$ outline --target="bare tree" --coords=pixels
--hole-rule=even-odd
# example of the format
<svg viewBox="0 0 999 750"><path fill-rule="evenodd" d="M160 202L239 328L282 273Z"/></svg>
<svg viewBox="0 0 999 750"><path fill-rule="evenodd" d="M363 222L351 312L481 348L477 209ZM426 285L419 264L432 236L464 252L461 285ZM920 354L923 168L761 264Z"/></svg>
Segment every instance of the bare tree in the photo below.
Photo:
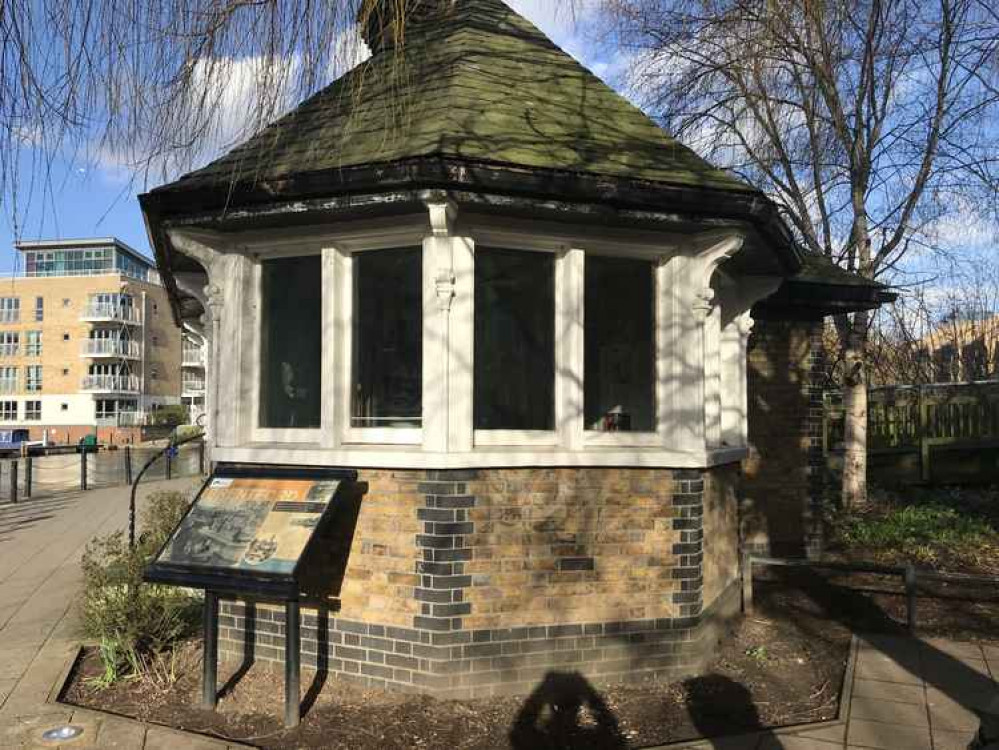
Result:
<svg viewBox="0 0 999 750"><path fill-rule="evenodd" d="M913 246L934 246L934 223L954 207L959 196L979 210L995 209L997 111L996 40L999 35L999 19L984 0L602 0L614 34L634 60L630 78L636 93L670 131L713 161L736 170L785 206L789 222L806 250L828 256L847 269L872 279L892 270ZM846 449L843 500L850 505L866 500L866 395L869 313L862 312L836 319L838 339L845 363Z"/></svg>
<svg viewBox="0 0 999 750"><path fill-rule="evenodd" d="M47 176L55 158L75 164L113 163L143 182L171 177L239 142L358 62L366 54L357 25L382 20L394 34L404 34L405 19L419 6L433 0L191 0L72 0L0 0L0 211L16 221L25 200L50 188Z"/></svg>

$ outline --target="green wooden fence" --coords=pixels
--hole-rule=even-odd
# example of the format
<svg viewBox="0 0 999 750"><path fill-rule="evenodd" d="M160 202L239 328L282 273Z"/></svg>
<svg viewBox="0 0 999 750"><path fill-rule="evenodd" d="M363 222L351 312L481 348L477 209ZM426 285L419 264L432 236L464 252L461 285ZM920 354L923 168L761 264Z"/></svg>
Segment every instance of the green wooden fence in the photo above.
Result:
<svg viewBox="0 0 999 750"><path fill-rule="evenodd" d="M868 442L869 468L872 476L892 482L999 482L999 382L972 383L877 387L869 390L868 419ZM841 393L829 390L824 397L823 447L830 464L835 467L838 454L842 451L844 416Z"/></svg>

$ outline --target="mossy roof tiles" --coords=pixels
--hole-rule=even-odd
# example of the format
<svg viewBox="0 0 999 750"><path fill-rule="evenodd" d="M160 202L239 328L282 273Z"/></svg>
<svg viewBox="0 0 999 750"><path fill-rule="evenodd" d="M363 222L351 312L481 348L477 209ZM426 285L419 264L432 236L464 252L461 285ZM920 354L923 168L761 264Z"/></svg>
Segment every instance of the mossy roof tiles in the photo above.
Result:
<svg viewBox="0 0 999 750"><path fill-rule="evenodd" d="M554 170L723 190L754 191L750 186L714 167L664 132L655 122L597 78L499 0L459 0L455 8L432 22L412 24L402 45L380 49L372 57L221 158L159 190L179 190L226 185L234 181L261 181L320 171L432 156L542 170Z"/></svg>

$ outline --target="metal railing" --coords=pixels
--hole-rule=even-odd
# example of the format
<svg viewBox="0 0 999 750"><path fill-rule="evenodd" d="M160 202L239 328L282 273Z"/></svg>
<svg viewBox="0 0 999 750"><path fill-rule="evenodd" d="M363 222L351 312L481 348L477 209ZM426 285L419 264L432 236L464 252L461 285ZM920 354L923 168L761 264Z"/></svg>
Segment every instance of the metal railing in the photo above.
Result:
<svg viewBox="0 0 999 750"><path fill-rule="evenodd" d="M7 394L19 392L19 379L6 379L0 379L0 394Z"/></svg>
<svg viewBox="0 0 999 750"><path fill-rule="evenodd" d="M17 356L19 352L19 344L15 343L8 343L4 344L0 344L0 356L9 357Z"/></svg>
<svg viewBox="0 0 999 750"><path fill-rule="evenodd" d="M745 613L751 613L753 609L753 566L770 567L789 567L836 571L846 573L865 573L901 577L904 587L906 602L906 623L910 633L914 633L917 626L917 598L920 587L920 580L926 582L930 581L999 587L999 577L982 576L969 574L941 572L917 569L914 565L894 566L862 562L854 563L823 562L794 558L774 558L749 554L744 554L742 558L742 608Z"/></svg>
<svg viewBox="0 0 999 750"><path fill-rule="evenodd" d="M184 346L182 350L182 366L204 367L204 351L199 347L192 347Z"/></svg>
<svg viewBox="0 0 999 750"><path fill-rule="evenodd" d="M85 391L94 391L124 393L139 393L139 377L132 375L86 375L82 380L81 389Z"/></svg>
<svg viewBox="0 0 999 750"><path fill-rule="evenodd" d="M0 323L14 323L19 322L20 318L19 309L0 309Z"/></svg>
<svg viewBox="0 0 999 750"><path fill-rule="evenodd" d="M182 392L187 393L203 393L205 389L205 380L194 380L184 379L182 382Z"/></svg>
<svg viewBox="0 0 999 750"><path fill-rule="evenodd" d="M81 315L81 319L86 320L90 319L109 320L138 324L142 321L141 311L136 307L128 305L120 305L105 303L89 303Z"/></svg>
<svg viewBox="0 0 999 750"><path fill-rule="evenodd" d="M138 342L124 339L94 339L84 340L81 345L81 354L88 357L101 356L108 356L138 359L140 355Z"/></svg>
<svg viewBox="0 0 999 750"><path fill-rule="evenodd" d="M131 485L143 476L150 480L160 480L203 475L206 467L203 436L199 434L175 444L173 450L128 446L115 450L103 450L80 448L76 453L56 453L34 456L30 455L0 462L0 499L16 504L21 499L98 488ZM181 449L176 446L192 442L198 443Z"/></svg>

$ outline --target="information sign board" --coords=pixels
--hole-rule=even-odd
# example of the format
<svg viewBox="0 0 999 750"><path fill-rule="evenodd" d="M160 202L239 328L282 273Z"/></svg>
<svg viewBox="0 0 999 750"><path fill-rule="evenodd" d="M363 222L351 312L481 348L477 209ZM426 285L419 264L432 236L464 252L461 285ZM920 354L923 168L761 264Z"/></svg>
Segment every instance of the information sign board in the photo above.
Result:
<svg viewBox="0 0 999 750"><path fill-rule="evenodd" d="M294 589L298 567L315 533L333 506L342 480L353 478L350 473L327 470L229 469L221 467L205 484L188 511L146 573L147 581L251 593L272 594Z"/></svg>

